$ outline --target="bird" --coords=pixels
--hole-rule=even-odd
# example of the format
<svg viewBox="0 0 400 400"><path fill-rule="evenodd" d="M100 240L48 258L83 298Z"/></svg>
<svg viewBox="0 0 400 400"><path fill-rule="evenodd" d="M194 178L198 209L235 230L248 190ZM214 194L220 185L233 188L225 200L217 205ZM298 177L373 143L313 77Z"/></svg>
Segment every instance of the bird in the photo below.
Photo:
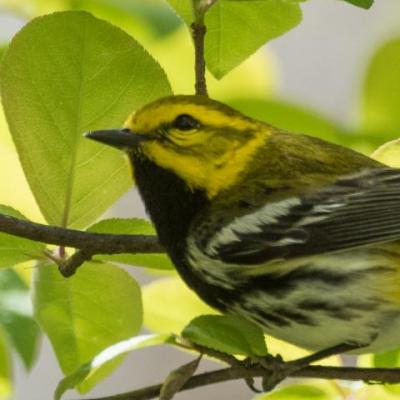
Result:
<svg viewBox="0 0 400 400"><path fill-rule="evenodd" d="M358 353L377 353L400 347L400 178L400 169L392 168L356 151L304 134L288 132L247 116L223 103L201 95L175 95L156 100L130 115L122 128L87 132L86 137L125 151L131 163L135 182L160 241L185 283L206 303L223 313L239 315L261 326L265 333L311 351L322 351L344 345Z"/></svg>

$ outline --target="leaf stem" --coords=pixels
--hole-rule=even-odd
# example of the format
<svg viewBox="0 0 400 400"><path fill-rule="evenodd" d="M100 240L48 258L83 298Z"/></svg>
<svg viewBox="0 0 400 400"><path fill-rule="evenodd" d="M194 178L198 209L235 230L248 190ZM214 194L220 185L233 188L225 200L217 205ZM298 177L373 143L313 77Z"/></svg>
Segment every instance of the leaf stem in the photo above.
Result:
<svg viewBox="0 0 400 400"><path fill-rule="evenodd" d="M204 23L204 17L209 8L219 0L192 0L192 6L194 18L194 21L191 25L191 29L195 52L195 93L198 95L208 96L206 80L205 75L206 67L204 51L205 37L207 30L206 26Z"/></svg>

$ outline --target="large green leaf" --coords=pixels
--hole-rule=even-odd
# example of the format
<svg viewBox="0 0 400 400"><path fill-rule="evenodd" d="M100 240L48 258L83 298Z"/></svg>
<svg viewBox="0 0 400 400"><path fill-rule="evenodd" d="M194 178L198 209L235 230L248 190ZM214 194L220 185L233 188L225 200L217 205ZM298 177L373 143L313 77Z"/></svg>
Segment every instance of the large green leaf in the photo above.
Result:
<svg viewBox="0 0 400 400"><path fill-rule="evenodd" d="M202 315L194 319L186 326L182 332L182 337L188 339L193 343L225 353L249 356L264 356L268 354L262 329L253 323L241 317L234 315Z"/></svg>
<svg viewBox="0 0 400 400"><path fill-rule="evenodd" d="M206 13L205 22L208 32L205 39L205 55L207 67L215 77L220 78L238 65L268 41L282 35L300 23L302 18L301 9L297 1L277 0L263 0L241 1L219 0ZM175 0L167 0L171 5L189 26L193 20L189 1Z"/></svg>
<svg viewBox="0 0 400 400"><path fill-rule="evenodd" d="M54 265L41 265L34 272L34 306L36 318L45 332L49 337L63 372L69 375L83 364L89 361L102 350L122 340L128 339L138 333L142 322L142 307L140 289L135 280L126 272L112 264L90 263L85 263L72 278L66 279L61 276ZM82 391L86 391L110 373L119 363L121 359L116 359L98 370L85 380L79 388Z"/></svg>
<svg viewBox="0 0 400 400"><path fill-rule="evenodd" d="M49 223L58 225L80 227L88 225L108 208L132 184L127 163L122 153L83 138L82 133L88 130L119 126L133 110L154 99L171 93L168 81L163 71L154 59L131 37L119 29L84 12L62 12L35 19L20 31L12 41L2 63L1 92L6 115L24 170L41 210Z"/></svg>
<svg viewBox="0 0 400 400"><path fill-rule="evenodd" d="M399 111L400 107L400 36L387 42L377 50L370 63L367 72L363 89L361 122L363 129L371 132L392 133L394 138L399 136L400 128L400 115Z"/></svg>
<svg viewBox="0 0 400 400"><path fill-rule="evenodd" d="M159 333L173 333L178 334L194 317L204 314L209 314L214 312L211 308L200 300L195 293L185 286L181 279L175 278L167 278L158 280L147 285L143 289L144 317L144 325L152 331Z"/></svg>
<svg viewBox="0 0 400 400"><path fill-rule="evenodd" d="M353 5L366 9L368 9L373 5L374 1L375 0L343 0Z"/></svg>
<svg viewBox="0 0 400 400"><path fill-rule="evenodd" d="M173 343L174 341L173 336L164 334L165 335L145 335L137 336L115 344L104 350L95 356L91 361L84 364L75 371L63 379L58 385L55 394L55 399L59 400L66 391L80 385L92 375L101 368L103 368L115 360L117 360L129 353L146 347L169 343Z"/></svg>
<svg viewBox="0 0 400 400"><path fill-rule="evenodd" d="M39 332L38 326L33 319L32 310L32 305L30 297L29 289L16 272L10 269L0 271L0 324L7 337L22 360L27 368L32 367L36 354L38 344Z"/></svg>
<svg viewBox="0 0 400 400"><path fill-rule="evenodd" d="M42 258L45 247L44 243L37 242L6 234L0 232L0 268L11 267L16 264L37 258ZM8 206L0 205L0 214L7 215L24 220L26 219L20 212Z"/></svg>

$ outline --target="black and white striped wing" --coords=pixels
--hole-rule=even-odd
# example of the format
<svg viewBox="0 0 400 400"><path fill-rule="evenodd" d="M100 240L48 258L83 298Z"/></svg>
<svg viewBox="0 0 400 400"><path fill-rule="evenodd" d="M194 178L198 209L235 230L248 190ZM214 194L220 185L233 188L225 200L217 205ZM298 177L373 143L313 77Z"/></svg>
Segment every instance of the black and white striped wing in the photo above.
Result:
<svg viewBox="0 0 400 400"><path fill-rule="evenodd" d="M375 243L400 240L400 169L383 168L368 170L358 174L341 178L337 182L314 193L300 198L291 197L279 202L265 205L252 213L236 219L216 233L208 243L206 251L209 256L227 263L242 264L259 264L281 259L288 259L343 250Z"/></svg>

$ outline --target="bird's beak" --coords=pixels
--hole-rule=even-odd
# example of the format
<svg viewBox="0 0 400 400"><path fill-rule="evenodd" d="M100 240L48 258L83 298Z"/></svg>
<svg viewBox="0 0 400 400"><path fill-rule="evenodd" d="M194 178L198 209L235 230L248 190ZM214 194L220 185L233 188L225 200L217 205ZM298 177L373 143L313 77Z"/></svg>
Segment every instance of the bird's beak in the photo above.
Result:
<svg viewBox="0 0 400 400"><path fill-rule="evenodd" d="M92 131L85 133L84 136L88 138L119 149L125 150L137 147L140 142L145 139L145 135L139 135L134 133L128 129L111 129L107 130Z"/></svg>

